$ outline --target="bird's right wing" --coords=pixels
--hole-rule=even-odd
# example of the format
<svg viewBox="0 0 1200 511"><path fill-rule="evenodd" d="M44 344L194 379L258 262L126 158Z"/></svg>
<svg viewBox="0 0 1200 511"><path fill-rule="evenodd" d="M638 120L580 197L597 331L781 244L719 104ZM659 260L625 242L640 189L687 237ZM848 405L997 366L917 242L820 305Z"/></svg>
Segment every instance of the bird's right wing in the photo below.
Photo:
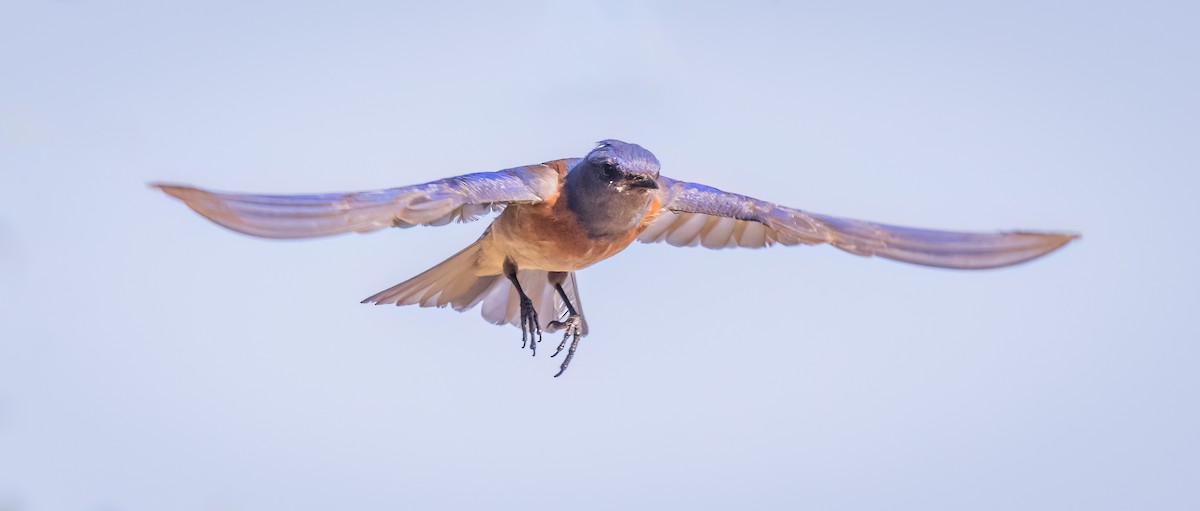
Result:
<svg viewBox="0 0 1200 511"><path fill-rule="evenodd" d="M558 160L548 163L453 177L418 185L364 192L299 195L266 195L211 192L194 187L164 184L152 184L210 220L229 229L250 235L271 238L305 238L352 232L366 232L388 227L410 227L416 225L443 225L455 220L465 222L499 209L510 203L535 203L549 199L558 193L559 176L575 160Z"/></svg>
<svg viewBox="0 0 1200 511"><path fill-rule="evenodd" d="M785 245L828 243L844 251L863 256L878 256L920 265L962 269L980 269L1006 266L1026 261L1051 252L1079 236L1068 233L1012 232L977 233L944 231L902 227L808 212L778 205L699 184L677 181L662 176L663 211L640 235L639 240L648 243L664 241L675 246L702 246L710 248L741 247L765 247L777 243Z"/></svg>

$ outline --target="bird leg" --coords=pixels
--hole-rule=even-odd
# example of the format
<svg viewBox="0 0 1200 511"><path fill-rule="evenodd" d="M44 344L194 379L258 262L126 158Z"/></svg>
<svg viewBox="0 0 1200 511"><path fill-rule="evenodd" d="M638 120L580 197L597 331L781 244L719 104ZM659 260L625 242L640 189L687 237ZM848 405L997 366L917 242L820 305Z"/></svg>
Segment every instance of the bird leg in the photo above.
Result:
<svg viewBox="0 0 1200 511"><path fill-rule="evenodd" d="M560 282L554 285L568 310L568 317L562 321L553 321L548 324L548 330L553 332L561 329L565 330L563 339L558 346L552 358L561 352L567 343L568 337L573 340L558 373L553 376L559 377L568 367L577 349L581 334L583 321L581 316L572 305Z"/></svg>
<svg viewBox="0 0 1200 511"><path fill-rule="evenodd" d="M504 264L504 273L513 284L518 293L520 301L520 307L522 338L522 350L528 342L532 355L536 357L536 344L541 341L542 333L537 313L530 298L524 292L517 278L516 265L507 259Z"/></svg>

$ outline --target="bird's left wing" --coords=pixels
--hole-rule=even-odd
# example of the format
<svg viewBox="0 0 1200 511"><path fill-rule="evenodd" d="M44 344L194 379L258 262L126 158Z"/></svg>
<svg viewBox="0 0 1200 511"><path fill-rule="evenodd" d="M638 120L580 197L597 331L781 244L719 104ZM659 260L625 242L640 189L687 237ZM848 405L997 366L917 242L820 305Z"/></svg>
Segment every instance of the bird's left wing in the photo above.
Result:
<svg viewBox="0 0 1200 511"><path fill-rule="evenodd" d="M305 238L352 232L366 232L388 227L410 227L416 225L443 225L456 220L465 222L501 208L510 203L531 203L544 201L557 194L559 177L572 160L559 161L447 178L423 184L374 191L301 195L269 195L218 193L187 186L160 184L151 185L182 201L189 207L217 224L249 235L272 238Z"/></svg>
<svg viewBox="0 0 1200 511"><path fill-rule="evenodd" d="M1013 232L975 233L942 231L901 227L807 212L716 189L708 186L661 177L663 211L640 235L639 240L648 243L664 241L675 246L702 246L710 248L741 247L765 247L777 243L785 245L827 243L856 255L882 257L922 265L962 269L994 268L1016 264L1044 255L1064 245L1079 236L1067 233Z"/></svg>

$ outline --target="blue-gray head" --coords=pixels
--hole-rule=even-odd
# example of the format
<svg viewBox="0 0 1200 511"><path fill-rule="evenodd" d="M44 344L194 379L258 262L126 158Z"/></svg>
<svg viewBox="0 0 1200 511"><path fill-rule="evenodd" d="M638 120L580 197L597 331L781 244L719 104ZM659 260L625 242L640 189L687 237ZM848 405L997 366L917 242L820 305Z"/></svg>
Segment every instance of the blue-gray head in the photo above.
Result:
<svg viewBox="0 0 1200 511"><path fill-rule="evenodd" d="M611 139L602 141L584 158L582 170L591 174L600 181L620 192L635 192L656 189L661 165L652 153L638 145Z"/></svg>
<svg viewBox="0 0 1200 511"><path fill-rule="evenodd" d="M651 203L659 189L659 162L650 152L637 145L614 140L603 140L586 156L573 166L567 175L564 190L569 208L574 211L589 236L625 235L631 232L645 219Z"/></svg>

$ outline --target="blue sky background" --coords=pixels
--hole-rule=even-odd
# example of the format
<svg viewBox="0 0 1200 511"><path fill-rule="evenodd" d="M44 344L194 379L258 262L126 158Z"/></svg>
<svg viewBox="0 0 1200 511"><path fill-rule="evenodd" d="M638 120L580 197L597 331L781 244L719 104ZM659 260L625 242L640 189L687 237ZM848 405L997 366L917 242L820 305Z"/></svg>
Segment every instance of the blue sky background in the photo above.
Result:
<svg viewBox="0 0 1200 511"><path fill-rule="evenodd" d="M1195 2L770 2L704 3L170 2L5 0L0 11L0 511L82 510L552 509L1200 509L1197 292L1200 11ZM854 257L828 247L714 251L641 244L580 274L592 331L565 378L551 379L559 361L521 351L518 330L487 325L476 312L364 306L358 300L425 270L476 238L484 223L295 242L263 241L224 231L144 185L161 179L235 191L316 192L382 188L578 155L605 137L638 142L657 154L667 174L822 213L944 229L1062 229L1082 232L1085 239L1041 261L1000 271L955 272Z"/></svg>

